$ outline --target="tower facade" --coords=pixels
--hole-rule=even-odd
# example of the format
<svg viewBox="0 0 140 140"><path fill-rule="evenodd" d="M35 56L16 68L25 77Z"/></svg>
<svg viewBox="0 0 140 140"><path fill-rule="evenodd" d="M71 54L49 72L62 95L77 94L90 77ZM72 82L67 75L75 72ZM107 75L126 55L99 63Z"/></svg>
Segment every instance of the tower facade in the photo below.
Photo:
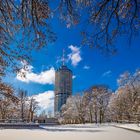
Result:
<svg viewBox="0 0 140 140"><path fill-rule="evenodd" d="M66 103L67 98L71 95L72 95L72 72L69 68L68 70L68 67L64 65L64 62L61 67L55 71L55 100L54 109L55 113L60 112L61 110L62 105Z"/></svg>
<svg viewBox="0 0 140 140"><path fill-rule="evenodd" d="M55 76L55 100L54 109L55 113L60 112L61 110L62 105L66 103L67 98L71 95L72 95L72 72L71 70L66 67L68 66L62 65L57 71L56 69Z"/></svg>

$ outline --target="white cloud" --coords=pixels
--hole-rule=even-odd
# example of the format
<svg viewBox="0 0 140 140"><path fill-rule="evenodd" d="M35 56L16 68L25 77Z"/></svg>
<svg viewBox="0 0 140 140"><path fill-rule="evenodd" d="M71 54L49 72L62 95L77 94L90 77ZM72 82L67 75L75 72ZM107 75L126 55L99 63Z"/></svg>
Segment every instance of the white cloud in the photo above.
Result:
<svg viewBox="0 0 140 140"><path fill-rule="evenodd" d="M112 71L110 70L107 71L102 74L102 77L109 76L111 75Z"/></svg>
<svg viewBox="0 0 140 140"><path fill-rule="evenodd" d="M53 114L54 110L54 91L50 91L52 90L48 91L43 92L45 93L40 93L36 95L31 96L38 102L39 102L40 111L41 110L45 110L46 112L51 111Z"/></svg>
<svg viewBox="0 0 140 140"><path fill-rule="evenodd" d="M55 76L55 71L53 67L52 67L49 69L45 71L40 72L42 73L38 73L38 74L33 72L33 66L29 65L26 65L26 68L21 69L19 73L17 74L16 79L20 80L20 81L28 83L31 82L42 84L54 84ZM25 65L24 61L23 63L22 61L22 65Z"/></svg>
<svg viewBox="0 0 140 140"><path fill-rule="evenodd" d="M85 66L82 68L87 70L90 69L90 66L85 65Z"/></svg>
<svg viewBox="0 0 140 140"><path fill-rule="evenodd" d="M72 61L71 62L73 66L77 66L80 61L82 60L81 55L80 48L79 48L75 46L71 45L67 48L71 49L71 53L69 54L68 55L68 59Z"/></svg>
<svg viewBox="0 0 140 140"><path fill-rule="evenodd" d="M76 75L74 75L73 74L72 79L75 79L76 77Z"/></svg>

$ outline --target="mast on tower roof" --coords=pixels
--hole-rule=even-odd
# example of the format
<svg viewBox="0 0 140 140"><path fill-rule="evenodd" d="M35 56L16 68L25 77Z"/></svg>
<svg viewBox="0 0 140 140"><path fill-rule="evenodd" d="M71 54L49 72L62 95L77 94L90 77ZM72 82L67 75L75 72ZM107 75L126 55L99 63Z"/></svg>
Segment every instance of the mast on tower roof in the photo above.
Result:
<svg viewBox="0 0 140 140"><path fill-rule="evenodd" d="M65 64L65 49L63 49L62 62L63 67Z"/></svg>

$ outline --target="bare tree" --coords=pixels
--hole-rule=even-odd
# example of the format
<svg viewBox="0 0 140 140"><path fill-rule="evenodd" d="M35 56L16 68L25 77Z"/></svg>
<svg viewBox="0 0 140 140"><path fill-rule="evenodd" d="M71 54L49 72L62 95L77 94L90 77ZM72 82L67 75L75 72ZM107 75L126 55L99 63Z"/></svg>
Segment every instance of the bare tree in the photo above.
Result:
<svg viewBox="0 0 140 140"><path fill-rule="evenodd" d="M75 100L74 102L75 98L76 97L72 96L68 98L66 104L63 105L61 109L62 111L61 112L61 116L60 114L61 118L60 119L62 123L71 123L75 122L75 121L78 116L78 114L77 109L75 105Z"/></svg>
<svg viewBox="0 0 140 140"><path fill-rule="evenodd" d="M4 122L6 120L10 122L11 121L13 120L18 121L29 121L29 122L33 121L35 114L36 116L36 112L39 108L38 103L33 97L29 97L27 96L27 92L21 89L19 89L16 96L14 95L12 96L16 98L16 100L12 100L14 99L9 97L10 96L5 96L5 94L0 94L0 120L1 118Z"/></svg>
<svg viewBox="0 0 140 140"><path fill-rule="evenodd" d="M115 117L117 121L136 121L139 117L140 113L139 115L140 98L140 72L139 70L135 70L137 71L132 75L128 72L123 73L125 74L120 75L120 78L118 79L119 87L117 91L116 92L115 98L113 99L111 103L112 115L117 117Z"/></svg>
<svg viewBox="0 0 140 140"><path fill-rule="evenodd" d="M18 95L17 95L19 99L19 112L20 118L23 122L24 121L27 119L27 100L28 100L27 96L27 92L21 89L18 90Z"/></svg>
<svg viewBox="0 0 140 140"><path fill-rule="evenodd" d="M105 52L113 54L116 53L117 49L115 45L116 38L117 38L121 35L127 35L129 39L129 43L131 42L133 35L134 35L139 31L140 27L140 10L139 12L140 6L140 2L137 0L103 0L99 1L91 0L61 0L59 9L62 16L60 16L66 23L67 24L75 24L79 23L84 22L85 27L83 33L82 31L83 40L83 44L87 45L91 47L97 48L102 51ZM86 18L84 18L85 14L86 12Z"/></svg>
<svg viewBox="0 0 140 140"><path fill-rule="evenodd" d="M66 104L62 106L62 113L61 115L64 120L64 123L85 123L85 107L83 103L83 97L77 94L76 96L72 96L68 98Z"/></svg>
<svg viewBox="0 0 140 140"><path fill-rule="evenodd" d="M62 108L61 121L65 123L83 123L88 122L92 123L94 122L98 123L98 122L102 123L108 120L108 115L107 117L106 111L107 111L110 98L112 92L111 91L107 86L101 85L97 85L99 86L94 86L89 89L82 95L76 94L78 95L73 96L68 98L66 104L62 106Z"/></svg>
<svg viewBox="0 0 140 140"><path fill-rule="evenodd" d="M6 119L10 117L11 117L12 120L13 116L13 113L15 109L15 107L18 103L19 101L18 96L17 98L14 94L14 90L12 86L5 83L0 82L0 118L5 120Z"/></svg>
<svg viewBox="0 0 140 140"><path fill-rule="evenodd" d="M10 107L11 101L10 100L4 97L3 99L1 96L0 103L0 118L5 120L8 116L7 116L9 109L9 105Z"/></svg>
<svg viewBox="0 0 140 140"><path fill-rule="evenodd" d="M29 108L28 119L31 123L32 122L34 117L35 113L39 107L38 104L38 102L32 97L31 97L28 102L29 102Z"/></svg>
<svg viewBox="0 0 140 140"><path fill-rule="evenodd" d="M95 104L93 102L94 98L93 100L93 95L88 92L85 92L83 96L84 100L84 103L86 111L86 119L85 117L86 121L90 121L88 122L93 123L93 121L94 111L93 111L95 107L93 104Z"/></svg>
<svg viewBox="0 0 140 140"><path fill-rule="evenodd" d="M2 0L0 3L0 77L4 75L8 67L13 68L9 70L17 71L21 68L18 65L19 61L26 60L28 63L30 60L30 54L31 50L37 50L42 48L46 46L49 42L53 42L56 40L56 36L51 30L49 23L53 17L59 16L60 20L64 20L68 27L69 26L79 24L85 24L84 28L81 33L83 37L83 44L93 47L98 48L101 50L113 53L116 53L116 48L112 45L116 44L114 42L119 35L125 34L129 36L131 40L135 32L139 31L140 23L140 14L139 16L140 2L137 0L103 0L99 1L91 0L61 0L56 2L56 7L54 10L52 5L52 1L46 0L23 0L19 1L9 0Z"/></svg>
<svg viewBox="0 0 140 140"><path fill-rule="evenodd" d="M12 86L7 84L0 81L0 95L4 95L4 96L13 100L14 102L18 102L18 98L14 95L14 88Z"/></svg>
<svg viewBox="0 0 140 140"><path fill-rule="evenodd" d="M0 78L2 77L1 76L5 75L6 70L10 70L6 68L9 67L11 68L9 69L17 72L20 68L18 65L19 61L26 60L28 63L30 60L30 54L31 50L37 50L42 48L48 44L49 42L53 42L56 38L54 33L52 32L50 27L47 21L51 14L50 7L49 9L48 1L40 0L24 0L20 1L8 0L3 0L1 1L0 2Z"/></svg>
<svg viewBox="0 0 140 140"><path fill-rule="evenodd" d="M107 116L106 117L106 113L108 106L110 98L112 92L111 91L107 86L103 85L96 85L98 86L93 86L88 90L86 91L90 93L88 94L91 94L92 100L90 100L90 103L92 106L93 111L94 115L94 119L97 124L98 120L99 120L100 123L103 123L105 120Z"/></svg>
<svg viewBox="0 0 140 140"><path fill-rule="evenodd" d="M10 96L6 97L5 95L0 94L0 119L2 119L2 123L3 122L8 119L13 119L17 117L17 112L16 114L17 110L16 108L18 104L18 102L14 102L16 101L11 98L8 97Z"/></svg>

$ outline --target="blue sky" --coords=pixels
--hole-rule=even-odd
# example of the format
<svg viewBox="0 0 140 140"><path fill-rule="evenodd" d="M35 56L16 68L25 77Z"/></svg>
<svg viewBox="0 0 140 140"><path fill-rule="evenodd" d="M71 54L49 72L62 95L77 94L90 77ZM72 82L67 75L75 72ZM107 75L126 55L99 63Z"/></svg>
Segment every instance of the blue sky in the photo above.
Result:
<svg viewBox="0 0 140 140"><path fill-rule="evenodd" d="M25 79L17 78L17 74L9 74L4 80L10 83L16 88L21 88L28 91L29 96L34 95L40 95L39 97L45 97L41 96L43 93L46 97L47 93L50 100L49 100L47 104L49 110L53 105L52 98L55 96L51 96L48 91L51 91L51 95L54 88L54 73L55 69L59 67L61 64L60 60L62 55L62 50L65 49L65 56L67 60L66 64L73 72L74 77L73 82L73 94L84 90L95 84L105 84L109 86L114 91L117 87L117 80L120 74L126 71L133 73L138 68L140 68L140 36L138 36L133 39L131 47L128 46L127 37L119 37L115 43L118 49L118 54L111 56L106 56L102 54L96 49L90 48L87 46L81 47L81 41L80 30L84 27L79 25L68 28L61 22L55 18L51 22L53 31L57 34L57 39L55 43L47 45L47 50L42 49L42 50L37 52L33 52L32 55L33 60L31 64L29 64L30 69L30 73L28 73L29 79Z"/></svg>

